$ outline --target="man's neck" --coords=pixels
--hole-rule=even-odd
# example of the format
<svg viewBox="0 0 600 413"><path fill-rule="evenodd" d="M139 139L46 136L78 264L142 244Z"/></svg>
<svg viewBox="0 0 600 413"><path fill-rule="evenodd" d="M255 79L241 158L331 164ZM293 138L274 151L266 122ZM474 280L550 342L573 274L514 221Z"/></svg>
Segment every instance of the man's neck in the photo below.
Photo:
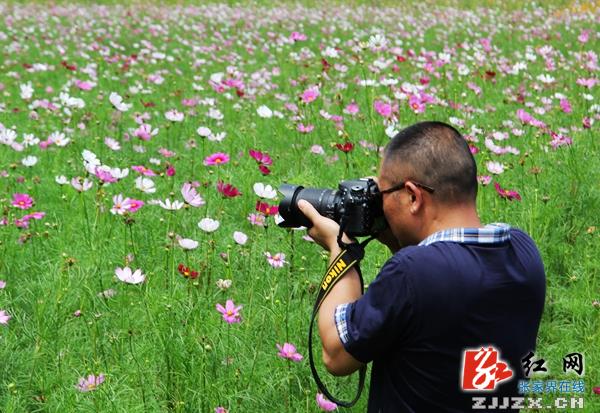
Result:
<svg viewBox="0 0 600 413"><path fill-rule="evenodd" d="M429 220L429 224L424 227L422 234L423 239L436 232L453 228L481 228L481 223L476 210L474 207L452 207L454 208L440 209L440 213Z"/></svg>

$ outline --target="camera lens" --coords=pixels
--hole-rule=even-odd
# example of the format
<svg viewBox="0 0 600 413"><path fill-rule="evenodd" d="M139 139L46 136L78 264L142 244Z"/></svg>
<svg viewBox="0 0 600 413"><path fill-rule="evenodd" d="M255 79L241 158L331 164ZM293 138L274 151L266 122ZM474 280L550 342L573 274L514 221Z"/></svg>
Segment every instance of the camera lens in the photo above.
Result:
<svg viewBox="0 0 600 413"><path fill-rule="evenodd" d="M311 227L311 223L298 208L297 204L302 198L310 203L323 216L336 220L336 204L339 203L338 196L338 191L330 189L316 188L305 188L302 186L297 186L286 184L281 184L279 190L284 196L279 205L279 213L284 220L279 225L282 227L298 227L302 226Z"/></svg>

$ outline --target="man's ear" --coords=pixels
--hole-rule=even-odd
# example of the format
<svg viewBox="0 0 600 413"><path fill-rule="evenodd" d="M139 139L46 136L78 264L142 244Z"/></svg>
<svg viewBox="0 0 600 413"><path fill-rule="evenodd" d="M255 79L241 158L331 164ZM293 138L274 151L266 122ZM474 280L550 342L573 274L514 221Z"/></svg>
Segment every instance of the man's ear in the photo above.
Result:
<svg viewBox="0 0 600 413"><path fill-rule="evenodd" d="M421 207L423 203L423 197L422 190L411 182L407 180L406 185L406 189L408 194L410 198L410 212L414 214L414 213L418 212Z"/></svg>

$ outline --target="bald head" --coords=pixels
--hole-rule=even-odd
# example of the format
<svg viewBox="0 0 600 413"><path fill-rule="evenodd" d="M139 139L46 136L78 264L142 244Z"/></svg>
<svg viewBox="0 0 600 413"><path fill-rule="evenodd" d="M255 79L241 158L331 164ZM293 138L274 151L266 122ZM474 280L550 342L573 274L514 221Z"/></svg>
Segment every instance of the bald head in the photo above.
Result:
<svg viewBox="0 0 600 413"><path fill-rule="evenodd" d="M474 203L477 195L477 175L476 164L467 143L460 133L453 127L441 122L421 122L406 128L399 132L388 144L385 148L381 174L389 181L395 184L405 180L412 180L432 187L436 190L433 196L440 203L451 205L455 204Z"/></svg>

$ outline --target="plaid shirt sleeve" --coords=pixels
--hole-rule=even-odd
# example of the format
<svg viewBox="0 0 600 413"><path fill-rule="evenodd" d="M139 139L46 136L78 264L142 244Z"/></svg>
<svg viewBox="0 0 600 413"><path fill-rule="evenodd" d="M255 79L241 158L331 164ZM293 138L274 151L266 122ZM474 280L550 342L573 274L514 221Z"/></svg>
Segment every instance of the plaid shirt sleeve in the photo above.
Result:
<svg viewBox="0 0 600 413"><path fill-rule="evenodd" d="M336 307L334 318L335 318L335 323L337 330L339 336L341 341L344 345L348 343L348 329L346 317L348 305L348 303L344 304L341 304Z"/></svg>

